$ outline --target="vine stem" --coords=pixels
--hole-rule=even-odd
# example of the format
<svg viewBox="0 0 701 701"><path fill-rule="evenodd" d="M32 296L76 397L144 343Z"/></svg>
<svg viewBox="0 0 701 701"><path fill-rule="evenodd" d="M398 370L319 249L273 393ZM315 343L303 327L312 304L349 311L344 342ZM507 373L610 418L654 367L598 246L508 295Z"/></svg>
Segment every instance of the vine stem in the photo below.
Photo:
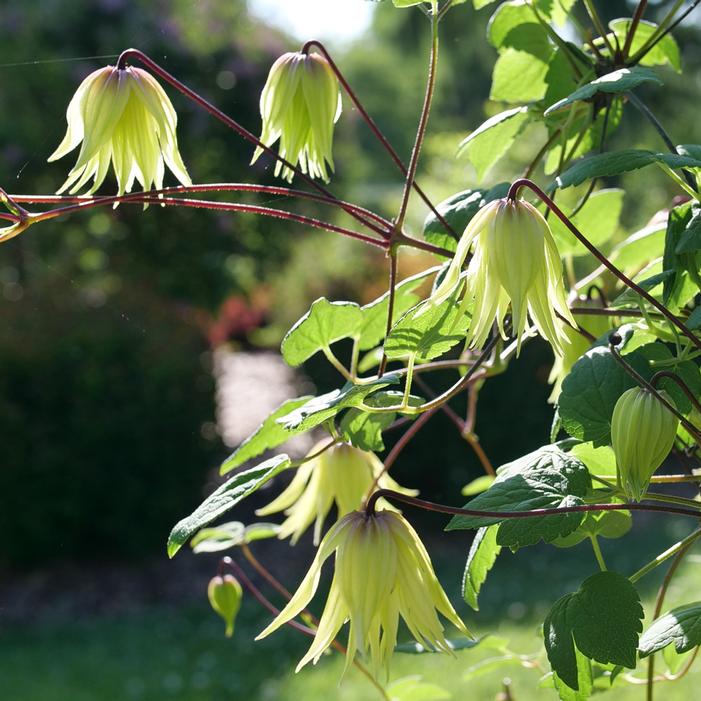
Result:
<svg viewBox="0 0 701 701"><path fill-rule="evenodd" d="M385 149L399 170L404 176L408 176L408 170L392 145L374 120L367 111L362 103L333 59L323 43L317 40L310 40L305 43L301 51L303 53L308 53L314 47L323 55L356 109L371 131ZM416 181L415 179L411 185L415 191L450 235L458 240L459 236L453 228L435 206Z"/></svg>
<svg viewBox="0 0 701 701"><path fill-rule="evenodd" d="M235 120L176 78L142 51L134 48L129 48L122 52L117 61L117 67L123 69L129 59L135 59L200 107L252 144L260 148L267 154L288 168L319 192L334 201L337 206L344 210L354 218L371 228L375 228L373 224L353 210L348 208L325 187L317 182L298 167L277 153ZM385 237L387 233L378 228L376 232Z"/></svg>
<svg viewBox="0 0 701 701"><path fill-rule="evenodd" d="M225 192L250 192L284 196L294 198L306 199L327 204L335 205L336 200L321 194L279 186L275 186L243 183L213 183L211 184L181 185L143 192L129 193L121 196L117 203L127 203L134 200L139 201L145 197L183 194ZM76 195L11 195L15 202L35 204L80 204L84 210L100 205L105 196ZM387 233L391 230L392 222L367 209L352 203L341 201L344 205L373 220L380 226L385 228ZM110 203L115 203L114 197L110 197Z"/></svg>
<svg viewBox="0 0 701 701"><path fill-rule="evenodd" d="M684 393L695 408L701 413L701 404L694 394L682 379L674 373L670 371L662 370L654 374L650 381L651 385L656 388L658 382L662 379L667 378L675 382Z"/></svg>
<svg viewBox="0 0 701 701"><path fill-rule="evenodd" d="M628 510L650 512L659 512L686 516L701 520L701 510L697 510L683 507L636 503L616 503L586 504L563 507L542 508L523 511L498 511L469 509L440 504L413 497L388 489L380 489L372 494L366 505L366 513L369 517L374 513L377 500L381 498L402 502L424 510L452 515L495 519L499 520L540 517L573 513L602 512L607 511Z"/></svg>
<svg viewBox="0 0 701 701"><path fill-rule="evenodd" d="M597 562L602 572L606 572L607 568L600 546L597 535L593 532L589 537Z"/></svg>
<svg viewBox="0 0 701 701"><path fill-rule="evenodd" d="M426 89L415 140L408 168L399 212L395 224L396 230L401 231L406 215L411 190L413 186L421 150L428 122L432 100L435 88L438 53L438 21L436 13L436 4L435 0L431 18L432 40Z"/></svg>
<svg viewBox="0 0 701 701"><path fill-rule="evenodd" d="M512 184L507 197L512 200L516 198L520 189L526 187L539 197L554 213L570 231L587 249L597 260L626 285L647 301L657 310L699 349L701 349L701 340L695 335L674 315L662 304L646 291L629 278L589 241L569 219L548 195L534 183L527 179L519 179Z"/></svg>
<svg viewBox="0 0 701 701"><path fill-rule="evenodd" d="M624 61L627 59L639 24L647 7L648 0L640 0L636 8L630 24L622 51L622 57Z"/></svg>
<svg viewBox="0 0 701 701"><path fill-rule="evenodd" d="M371 237L352 230L311 217L279 209L239 203L221 202L195 199L151 196L144 192L140 197L135 197L124 202L128 204L138 203L157 204L167 206L179 206L220 211L244 212L281 219L288 220L340 234L386 250L389 246L387 241ZM31 222L36 223L83 210L89 205L75 204L32 215ZM122 201L119 196L105 197L99 202L101 206Z"/></svg>
<svg viewBox="0 0 701 701"><path fill-rule="evenodd" d="M397 251L394 247L389 253L390 264L389 271L389 287L388 310L385 332L385 340L389 336L392 328L394 313L398 268ZM386 370L388 359L383 346L383 352L382 357L378 371L378 377L382 377Z"/></svg>

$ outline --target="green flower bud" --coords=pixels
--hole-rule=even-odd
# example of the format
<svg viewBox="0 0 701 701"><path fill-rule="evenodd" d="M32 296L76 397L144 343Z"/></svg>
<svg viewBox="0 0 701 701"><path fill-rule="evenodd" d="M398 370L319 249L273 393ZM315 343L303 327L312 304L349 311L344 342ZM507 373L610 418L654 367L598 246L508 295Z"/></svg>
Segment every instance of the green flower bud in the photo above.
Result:
<svg viewBox="0 0 701 701"><path fill-rule="evenodd" d="M226 637L232 637L234 630L234 624L236 616L240 608L242 599L242 587L236 578L229 574L213 577L208 586L208 597L210 604L214 611L220 615L225 621L226 627L225 633Z"/></svg>
<svg viewBox="0 0 701 701"><path fill-rule="evenodd" d="M636 387L625 391L619 398L614 408L612 419L611 434L612 445L616 459L618 479L627 496L635 501L640 501L646 491L652 475L668 455L674 443L679 421L651 392L644 388ZM662 390L660 394L673 405L673 399Z"/></svg>
<svg viewBox="0 0 701 701"><path fill-rule="evenodd" d="M329 181L327 165L333 170L332 144L334 125L341 113L341 97L339 83L327 60L319 54L285 53L273 64L260 98L260 109L263 125L260 139L267 147L279 140L279 154L293 164L299 164L300 169L312 177ZM295 173L278 161L275 168L275 176L280 175L290 183ZM252 164L263 154L263 149L257 147L252 160Z"/></svg>

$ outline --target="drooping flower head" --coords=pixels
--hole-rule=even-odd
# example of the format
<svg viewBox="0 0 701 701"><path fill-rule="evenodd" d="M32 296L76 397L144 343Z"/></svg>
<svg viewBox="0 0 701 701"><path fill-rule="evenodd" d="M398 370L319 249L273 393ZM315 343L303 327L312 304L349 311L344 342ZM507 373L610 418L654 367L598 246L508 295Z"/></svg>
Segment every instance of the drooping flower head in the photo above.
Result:
<svg viewBox="0 0 701 701"><path fill-rule="evenodd" d="M309 454L318 456L303 463L286 489L269 504L255 512L260 517L283 511L287 516L281 527L279 538L290 537L293 545L309 527L314 522L314 542L318 545L324 520L335 503L340 517L360 508L375 480L379 489L389 489L416 496L416 491L403 488L384 471L382 462L371 452L361 450L349 444L338 444L320 452L333 439L325 439L313 447Z"/></svg>
<svg viewBox="0 0 701 701"><path fill-rule="evenodd" d="M54 161L64 156L82 143L76 163L58 192L77 193L91 178L93 182L88 192L93 193L104 180L112 163L117 178L119 196L131 190L136 179L146 192L154 186L161 190L166 165L183 185L190 185L191 181L178 150L176 133L177 115L165 91L149 73L139 68L107 66L92 73L84 79L69 104L66 115L68 126L64 139L48 160Z"/></svg>
<svg viewBox="0 0 701 701"><path fill-rule="evenodd" d="M241 605L243 594L242 587L236 578L229 574L215 576L210 580L207 591L210 604L213 610L221 616L226 625L225 633L226 637L233 637L235 620Z"/></svg>
<svg viewBox="0 0 701 701"><path fill-rule="evenodd" d="M628 497L636 501L642 499L654 473L668 455L674 443L679 421L651 392L644 388L636 387L628 390L621 395L615 405L611 422L611 440L616 460L618 481ZM674 402L665 391L659 393L674 407Z"/></svg>
<svg viewBox="0 0 701 701"><path fill-rule="evenodd" d="M562 264L556 244L547 222L534 206L523 200L505 198L486 204L470 222L464 232L444 279L431 296L433 303L438 304L450 297L459 285L461 270L469 251L473 247L473 256L468 266L463 304L465 308L474 301L472 322L468 334L470 346L482 347L495 320L504 336L503 322L509 308L512 316L512 327L520 345L529 316L539 333L548 340L557 354L561 355L568 340L557 317L557 313L574 326L577 326L568 308L562 277Z"/></svg>
<svg viewBox="0 0 701 701"><path fill-rule="evenodd" d="M261 142L270 147L279 139L279 154L311 177L329 180L327 165L334 169L332 145L334 126L341 113L342 105L339 83L327 60L317 53L286 53L276 60L271 69L260 99L260 109L262 120ZM278 161L275 168L275 176L280 175L290 183L295 173ZM252 160L253 164L264 151L257 147Z"/></svg>
<svg viewBox="0 0 701 701"><path fill-rule="evenodd" d="M455 611L436 577L429 555L411 525L398 512L383 510L370 515L360 512L352 512L336 523L325 536L309 571L291 600L275 619L256 639L265 637L300 613L307 605L317 590L322 564L335 552L335 570L327 601L312 645L297 667L297 671L311 661L316 662L333 641L346 621L350 621L346 663L347 670L357 652L368 658L375 674L383 669L387 672L396 642L399 617L403 618L410 632L422 645L437 651L452 652L439 619L438 612L465 635L470 633Z"/></svg>

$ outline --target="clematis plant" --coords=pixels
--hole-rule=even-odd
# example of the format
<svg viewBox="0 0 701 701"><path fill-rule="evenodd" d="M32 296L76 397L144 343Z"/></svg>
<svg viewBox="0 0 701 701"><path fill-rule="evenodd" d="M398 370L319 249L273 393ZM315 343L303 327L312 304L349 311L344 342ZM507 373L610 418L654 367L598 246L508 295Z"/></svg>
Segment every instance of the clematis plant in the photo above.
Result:
<svg viewBox="0 0 701 701"><path fill-rule="evenodd" d="M626 671L647 664L646 696L652 699L657 680L673 680L687 672L654 668L653 655L672 646L682 654L701 647L701 630L698 601L660 617L670 579L701 535L698 485L701 468L701 334L699 217L701 212L701 146L672 140L638 94L638 85L660 85L657 71L680 68L679 49L670 33L699 3L655 3L659 26L645 19L649 3L639 0L631 18L614 20L606 29L593 1L503 2L494 9L488 35L499 55L489 100L509 105L465 137L460 150L482 178L505 153L526 177L460 191L437 206L416 181L438 77L440 25L449 12L467 12L467 2L394 0L395 7L420 9L431 24L426 88L410 159L403 162L323 45L314 40L274 62L260 98L262 130L260 139L135 48L85 79L68 107L68 131L52 160L80 147L78 158L60 192L98 189L112 164L119 184L116 198L12 195L0 188L1 242L25 232L31 225L112 203L169 205L256 214L341 235L380 250L389 270L387 292L366 304L318 298L285 337L281 355L294 368L321 353L338 374L338 385L283 403L226 461L221 472L232 475L174 527L167 545L171 557L194 535L197 552L233 551L209 586L209 599L231 633L244 586L275 618L259 638L286 625L314 639L299 668L333 648L372 682L382 699L445 698L449 692L409 680L399 690L384 683L400 638L414 637L413 651L452 652L471 635L438 579L424 545L398 506L452 515L448 531L473 531L462 581L463 599L474 611L489 572L503 548L517 551L541 542L563 548L586 542L592 572L577 589L554 602L542 625L543 653L536 657L505 649L504 664L522 663L566 701L643 680ZM540 335L555 351L552 431L532 438L538 449L496 468L478 437L480 390L515 363L522 348ZM167 84L254 145L254 162L264 153L275 160L275 175L303 182L303 191L257 184L191 185L177 148L175 111L156 79ZM339 199L324 183L333 171L332 140L341 108L340 87L397 167L404 184L392 215ZM438 444L424 470L483 471L464 491L472 499L463 507L420 499L397 483L411 441L438 413L450 420L465 448L465 460L451 465ZM620 234L623 190L597 187L601 180L654 165L670 187L665 229ZM623 538L639 511L688 518L695 528L632 573L613 544L605 557L598 540ZM255 541L278 536L298 543L312 525L316 556L294 595L254 554ZM282 519L282 524L211 524L240 502L295 470L285 489L256 513ZM664 145L607 150L620 120L634 108L664 137ZM648 627L643 633L643 611L636 583L673 557ZM254 202L225 201L235 192L334 209L343 219ZM321 568L332 556L336 567L321 618L308 609L320 584ZM316 447L298 460L278 450L289 438L313 431ZM419 235L409 203L414 191L429 209ZM281 609L245 573L251 567L274 595L288 600ZM400 279L406 247L422 253L411 260L419 273ZM581 301L582 290L600 288L600 305ZM183 186L162 190L167 165ZM513 451L509 423L500 419L505 451ZM661 482L676 484L683 494L656 491ZM510 149L527 125L535 136ZM512 388L502 382L499 398L506 407ZM347 650L336 638L349 622ZM196 198L207 191L222 195L216 202ZM23 205L48 204L46 211L32 212ZM147 192L126 194L137 180ZM567 40L559 33L569 17ZM533 381L546 383L547 371Z"/></svg>

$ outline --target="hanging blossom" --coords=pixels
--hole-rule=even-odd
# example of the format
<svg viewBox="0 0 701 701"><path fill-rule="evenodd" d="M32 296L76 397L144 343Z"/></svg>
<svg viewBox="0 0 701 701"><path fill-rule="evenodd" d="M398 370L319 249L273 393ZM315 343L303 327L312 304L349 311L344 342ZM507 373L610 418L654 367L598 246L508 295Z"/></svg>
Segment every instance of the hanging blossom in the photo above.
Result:
<svg viewBox="0 0 701 701"><path fill-rule="evenodd" d="M293 545L314 522L314 543L319 544L323 523L335 502L339 518L361 507L364 499L369 493L376 479L378 489L389 489L409 495L417 495L418 491L403 488L384 471L383 464L374 453L358 449L347 443L335 445L323 450L334 439L325 439L314 446L308 456L320 454L302 464L286 489L268 505L256 511L257 516L266 516L283 511L287 516L281 527L279 538L290 537Z"/></svg>
<svg viewBox="0 0 701 701"><path fill-rule="evenodd" d="M161 190L166 165L183 185L190 185L191 181L178 149L176 133L177 115L165 91L150 74L140 68L107 66L92 73L84 79L69 104L66 115L68 126L64 139L47 161L55 161L72 151L82 142L77 161L58 193L69 190L71 194L76 193L92 178L93 182L87 193L92 194L103 182L112 163L118 183L118 196L131 191L134 181L138 180L145 192L154 186Z"/></svg>
<svg viewBox="0 0 701 701"><path fill-rule="evenodd" d="M335 551L335 571L324 610L312 645L297 667L297 671L312 660L315 664L335 638L346 621L350 621L345 672L358 652L368 658L375 675L382 669L387 674L396 642L399 617L403 618L411 634L423 645L436 651L453 653L439 618L439 613L465 635L470 636L468 629L458 616L437 579L427 551L415 531L402 515L394 511L382 510L370 515L360 511L348 514L333 526L325 536L308 573L287 605L257 639L265 637L303 611L317 590L322 565Z"/></svg>
<svg viewBox="0 0 701 701"><path fill-rule="evenodd" d="M262 120L261 141L269 147L279 140L279 155L313 177L329 181L327 163L334 170L332 147L334 125L341 113L342 105L339 83L327 60L319 54L297 52L286 53L276 60L271 69L260 99L260 109ZM292 183L295 172L278 161L275 167L275 174ZM264 151L260 147L255 150L251 163L256 161Z"/></svg>
<svg viewBox="0 0 701 701"><path fill-rule="evenodd" d="M465 289L461 312L472 306L472 318L467 340L472 347L483 347L492 325L496 321L501 334L505 338L504 321L507 311L511 309L513 331L517 338L519 351L529 315L539 334L548 340L557 355L561 355L568 340L557 314L573 326L577 325L568 308L562 276L562 263L549 225L536 208L526 201L505 198L486 204L469 223L458 244L455 255L442 282L431 295L433 304L439 304L449 298L461 284L461 271L470 249L473 248L473 256L468 266L465 278Z"/></svg>

